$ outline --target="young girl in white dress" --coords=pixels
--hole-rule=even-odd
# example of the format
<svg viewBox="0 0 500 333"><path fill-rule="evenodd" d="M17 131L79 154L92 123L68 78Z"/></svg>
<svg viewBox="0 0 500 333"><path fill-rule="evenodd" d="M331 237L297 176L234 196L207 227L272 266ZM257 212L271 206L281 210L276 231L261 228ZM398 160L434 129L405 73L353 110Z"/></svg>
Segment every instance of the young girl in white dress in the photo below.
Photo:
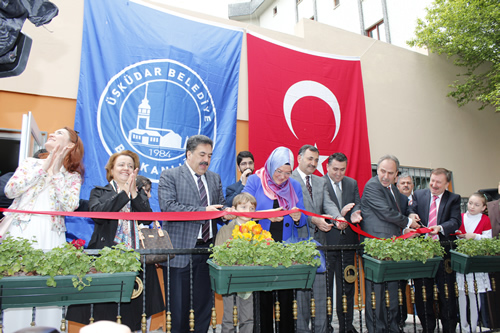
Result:
<svg viewBox="0 0 500 333"><path fill-rule="evenodd" d="M40 155L40 159L28 158L21 163L5 187L5 195L14 200L9 209L32 211L73 211L78 207L81 184L84 170L82 160L84 151L82 142L74 130L66 127L60 129L49 135L45 148L48 152ZM38 215L18 213L13 213L13 218L6 237L18 237L36 241L33 246L38 249L49 250L65 243L66 239L65 233L66 229L63 216ZM32 308L8 309L4 311L3 322L3 333L10 333L23 328L29 327L32 320ZM61 327L62 312L60 307L41 307L36 309L36 325L57 328Z"/></svg>
<svg viewBox="0 0 500 333"><path fill-rule="evenodd" d="M491 290L489 277L488 273L469 273L465 275L457 272L456 276L459 292L460 317L462 330L464 332L476 332L479 311L481 303L479 295L476 296L474 288L474 276L477 283L477 289L480 294ZM460 238L479 240L485 238L492 238L491 222L488 216L483 214L486 208L486 204L487 200L483 194L476 192L470 196L468 203L468 211L462 215L462 224L460 228L461 234L457 235ZM465 278L468 286L468 295L470 311L470 328L467 319L467 299L465 293Z"/></svg>

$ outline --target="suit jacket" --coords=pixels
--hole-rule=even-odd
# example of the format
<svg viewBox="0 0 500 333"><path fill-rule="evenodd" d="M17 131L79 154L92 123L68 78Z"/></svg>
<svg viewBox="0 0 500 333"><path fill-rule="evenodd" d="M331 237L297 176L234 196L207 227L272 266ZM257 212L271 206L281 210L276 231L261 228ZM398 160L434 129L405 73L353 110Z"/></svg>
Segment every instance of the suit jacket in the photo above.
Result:
<svg viewBox="0 0 500 333"><path fill-rule="evenodd" d="M400 201L396 202L395 198L400 198L400 193L395 185L391 186L394 196L390 192L389 190L380 183L378 176L374 176L369 180L365 186L363 196L361 200L361 211L363 218L361 225L362 230L374 236L381 238L388 238L401 235L403 229L407 227L408 223L408 217L401 212Z"/></svg>
<svg viewBox="0 0 500 333"><path fill-rule="evenodd" d="M256 198L257 204L256 210L263 210L272 209L275 201L267 197L263 190L261 180L257 175L253 174L248 178L247 183L243 191L251 194ZM301 217L297 226L289 215L284 215L282 239L287 241L291 236L294 231L296 236L298 234L292 229L299 228L307 224L307 216L301 213ZM295 179L290 178L290 180L298 198L297 207L305 210L302 192L300 185ZM271 223L269 219L263 219L258 222L261 224L262 228L269 231Z"/></svg>
<svg viewBox="0 0 500 333"><path fill-rule="evenodd" d="M139 191L137 197L131 200L124 191L116 193L111 184L107 184L105 187L97 186L91 190L88 205L89 210L93 212L119 212L128 202L130 199L131 205L130 210L133 212L151 212L149 201L144 191L144 190ZM93 219L95 225L94 230L88 245L88 249L101 249L105 247L110 247L114 245L114 237L115 237L118 225L118 220L101 219ZM150 224L152 221L142 221L143 224Z"/></svg>
<svg viewBox="0 0 500 333"><path fill-rule="evenodd" d="M350 203L355 203L355 206L346 214L345 219L351 223L351 214L356 211L361 209L361 202L357 181L345 175L341 182L342 190L342 205L344 206ZM352 244L359 244L359 236L349 227L342 233L338 228L333 228L326 234L327 245ZM329 176L327 173L324 177L326 194L334 203L340 212L344 208L340 206Z"/></svg>
<svg viewBox="0 0 500 333"><path fill-rule="evenodd" d="M231 185L226 188L226 203L228 206L232 206L233 200L235 196L241 193L245 186L242 184L241 180Z"/></svg>
<svg viewBox="0 0 500 333"><path fill-rule="evenodd" d="M300 185L302 190L304 205L307 211L317 214L329 214L335 217L340 216L340 212L328 196L325 196L325 188L324 179L315 175L311 175L311 183L313 194L312 199L309 193L306 185L296 168L292 173L292 178L296 180ZM309 228L309 232L312 237L319 242L324 245L326 244L326 233L320 230L315 231L317 227L311 222L312 218L311 216L307 216L307 220ZM307 230L305 227L299 229L299 237L308 237Z"/></svg>
<svg viewBox="0 0 500 333"><path fill-rule="evenodd" d="M500 200L496 200L487 203L487 207L492 227L492 237L495 237L499 235L500 231Z"/></svg>
<svg viewBox="0 0 500 333"><path fill-rule="evenodd" d="M197 184L194 179L187 165L183 165L172 169L167 169L163 171L160 177L158 188L158 198L160 206L162 212L184 212L205 211L206 207L202 206ZM205 219L195 221L164 221L162 226L169 234L174 248L195 248L201 225L205 223ZM210 200L209 205L218 204L225 205L220 176L214 172L208 171L205 174L208 187L207 192ZM189 255L176 255L170 262L171 267L181 268L186 266L189 262ZM212 228L215 237L216 228Z"/></svg>
<svg viewBox="0 0 500 333"><path fill-rule="evenodd" d="M446 190L442 195L437 216L437 224L443 226L444 235L439 233L440 240L451 240L457 238L454 236L448 236L458 230L461 224L461 214L460 205L461 197L458 195L450 192ZM412 205L409 208L410 213L414 213L418 214L421 220L421 224L428 227L429 214L431 202L431 193L429 189L422 189L414 192Z"/></svg>

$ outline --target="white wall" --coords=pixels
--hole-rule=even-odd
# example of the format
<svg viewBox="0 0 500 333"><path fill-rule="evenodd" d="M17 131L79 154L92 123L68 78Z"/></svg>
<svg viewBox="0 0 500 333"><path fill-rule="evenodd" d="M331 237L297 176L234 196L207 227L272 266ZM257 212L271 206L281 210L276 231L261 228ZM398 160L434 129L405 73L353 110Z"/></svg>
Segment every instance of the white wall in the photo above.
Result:
<svg viewBox="0 0 500 333"><path fill-rule="evenodd" d="M318 12L318 22L331 25L352 32L360 34L360 24L358 4L357 0L340 0L340 6L334 7L333 0L317 0Z"/></svg>
<svg viewBox="0 0 500 333"><path fill-rule="evenodd" d="M492 107L477 112L478 104L472 104L459 108L454 100L445 96L450 90L449 86L461 69L456 67L444 56L424 55L310 20L302 20L294 27L298 35L286 34L252 25L208 16L203 14L179 10L178 12L213 21L245 28L281 42L309 50L347 56L357 56L361 58L371 156L373 163L385 153L392 153L400 158L402 165L431 168L441 166L453 170L456 191L466 197L479 188L497 187L500 176L500 141L497 136L500 125L500 114L495 113ZM76 99L78 82L83 13L83 0L52 0L60 7L61 12L48 27L53 33L41 28L30 27L28 22L25 28L33 34L34 46L26 71L18 77L0 79L0 89L10 91ZM243 46L240 74L238 110L238 120L248 120L248 77L245 38ZM279 13L287 8L279 6L280 1L276 1ZM0 112L9 112L2 109L0 104Z"/></svg>
<svg viewBox="0 0 500 333"><path fill-rule="evenodd" d="M290 33L290 28L295 25L296 16L295 11L295 2L286 0L276 0L268 7L260 17L260 26L267 27L272 30L285 33ZM277 13L275 16L272 10L277 6Z"/></svg>

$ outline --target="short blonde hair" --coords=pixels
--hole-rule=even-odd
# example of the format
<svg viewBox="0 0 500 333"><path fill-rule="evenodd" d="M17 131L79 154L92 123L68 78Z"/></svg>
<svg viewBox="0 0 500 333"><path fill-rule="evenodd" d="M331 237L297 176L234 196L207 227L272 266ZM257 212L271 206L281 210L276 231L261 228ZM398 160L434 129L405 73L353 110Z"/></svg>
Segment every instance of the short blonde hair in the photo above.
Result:
<svg viewBox="0 0 500 333"><path fill-rule="evenodd" d="M111 155L105 167L106 173L106 179L107 179L109 183L112 179L112 174L111 172L114 166L116 159L120 156L128 156L132 158L134 162L134 169L135 169L139 168L140 164L138 155L135 153L131 151L127 150L123 150L123 151L118 152Z"/></svg>
<svg viewBox="0 0 500 333"><path fill-rule="evenodd" d="M255 208L257 205L257 203L255 197L248 193L244 192L235 196L232 203L232 206L236 208L239 204L251 203Z"/></svg>

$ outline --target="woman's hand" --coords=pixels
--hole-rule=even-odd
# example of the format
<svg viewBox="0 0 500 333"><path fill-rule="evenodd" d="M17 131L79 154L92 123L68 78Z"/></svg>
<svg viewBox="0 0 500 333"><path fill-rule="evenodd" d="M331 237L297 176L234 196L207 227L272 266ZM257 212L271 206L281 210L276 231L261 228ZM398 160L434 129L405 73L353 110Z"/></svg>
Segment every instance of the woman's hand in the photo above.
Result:
<svg viewBox="0 0 500 333"><path fill-rule="evenodd" d="M43 170L47 172L52 175L59 173L63 164L64 158L68 153L70 148L68 146L61 149L60 145L56 145L45 160L42 166Z"/></svg>
<svg viewBox="0 0 500 333"><path fill-rule="evenodd" d="M137 193L136 178L138 174L139 169L137 167L129 176L129 177L125 185L125 189L124 189L127 194L130 194L131 198L134 199L137 197Z"/></svg>
<svg viewBox="0 0 500 333"><path fill-rule="evenodd" d="M299 210L299 212L291 213L289 215L293 220L296 223L298 223L301 217L301 213L302 214ZM299 209L297 207L293 207L291 210Z"/></svg>
<svg viewBox="0 0 500 333"><path fill-rule="evenodd" d="M283 216L278 216L280 217L274 217L268 219L272 222L282 222L284 218Z"/></svg>
<svg viewBox="0 0 500 333"><path fill-rule="evenodd" d="M67 146L66 147L58 149L55 153L53 160L52 173L56 174L60 172L63 165L64 159L69 152L70 148Z"/></svg>

